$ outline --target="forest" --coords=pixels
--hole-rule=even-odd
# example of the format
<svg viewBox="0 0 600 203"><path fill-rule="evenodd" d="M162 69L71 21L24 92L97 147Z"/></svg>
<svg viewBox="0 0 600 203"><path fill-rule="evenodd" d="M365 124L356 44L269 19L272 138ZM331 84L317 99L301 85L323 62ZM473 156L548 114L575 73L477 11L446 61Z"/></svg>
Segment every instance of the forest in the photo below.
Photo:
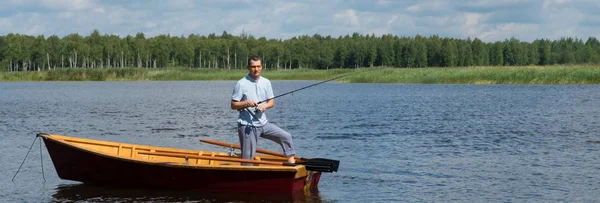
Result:
<svg viewBox="0 0 600 203"><path fill-rule="evenodd" d="M173 36L165 34L147 38L144 33L122 37L112 34L103 34L95 30L87 37L76 33L60 37L54 35L47 37L42 35L34 36L11 33L0 37L0 71L10 72L21 71L39 71L69 68L121 68L126 67L149 68L183 67L190 68L241 69L245 67L246 60L249 55L259 55L263 60L263 66L267 69L321 69L371 67L383 66L408 68L431 67L507 66L514 66L572 64L600 64L600 41L594 37L584 39L565 37L556 40L542 39L527 42L514 38L493 42L484 42L478 38L464 39L441 37L435 35L427 36L365 35L357 33L338 37L322 36L318 34L297 36L289 39L268 39L264 37L257 38L244 32L237 37L224 31L221 35L213 34L206 36L191 34L187 36Z"/></svg>

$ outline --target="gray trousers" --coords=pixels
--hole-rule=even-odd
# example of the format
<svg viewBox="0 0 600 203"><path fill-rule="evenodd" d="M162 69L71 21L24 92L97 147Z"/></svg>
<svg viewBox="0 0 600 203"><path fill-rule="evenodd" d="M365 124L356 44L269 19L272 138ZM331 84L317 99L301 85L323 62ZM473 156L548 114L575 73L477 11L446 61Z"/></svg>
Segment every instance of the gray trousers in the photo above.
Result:
<svg viewBox="0 0 600 203"><path fill-rule="evenodd" d="M247 159L253 159L257 148L258 138L261 137L271 140L277 143L281 146L283 150L283 154L287 157L295 155L292 137L291 138L291 134L283 130L277 126L270 123L268 123L263 126L258 127L238 124L238 132L242 155L242 158Z"/></svg>

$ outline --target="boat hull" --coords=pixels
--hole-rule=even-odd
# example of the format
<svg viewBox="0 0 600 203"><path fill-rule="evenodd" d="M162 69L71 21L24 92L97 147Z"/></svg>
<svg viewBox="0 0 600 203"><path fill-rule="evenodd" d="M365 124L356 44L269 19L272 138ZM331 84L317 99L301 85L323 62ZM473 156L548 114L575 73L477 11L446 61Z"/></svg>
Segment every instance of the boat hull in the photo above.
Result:
<svg viewBox="0 0 600 203"><path fill-rule="evenodd" d="M241 192L270 192L287 193L317 187L320 177L320 172L310 172L304 177L297 177L296 173L292 171L235 170L231 170L191 167L179 165L173 165L166 163L151 163L102 155L84 150L52 139L44 138L45 143L59 177L64 179L100 185L110 185L122 187L132 187L186 190Z"/></svg>

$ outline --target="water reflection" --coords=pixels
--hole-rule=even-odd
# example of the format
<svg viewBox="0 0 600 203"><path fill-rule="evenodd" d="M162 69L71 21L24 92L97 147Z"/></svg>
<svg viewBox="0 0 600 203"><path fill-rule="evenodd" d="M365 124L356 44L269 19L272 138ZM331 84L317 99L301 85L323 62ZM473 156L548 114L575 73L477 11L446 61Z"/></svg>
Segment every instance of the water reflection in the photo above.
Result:
<svg viewBox="0 0 600 203"><path fill-rule="evenodd" d="M80 201L97 202L327 202L322 200L317 189L305 192L301 191L291 194L248 193L187 191L165 190L142 189L132 188L121 188L107 187L85 184L71 184L67 185L61 185L56 188L56 193L52 195L53 202L76 202Z"/></svg>

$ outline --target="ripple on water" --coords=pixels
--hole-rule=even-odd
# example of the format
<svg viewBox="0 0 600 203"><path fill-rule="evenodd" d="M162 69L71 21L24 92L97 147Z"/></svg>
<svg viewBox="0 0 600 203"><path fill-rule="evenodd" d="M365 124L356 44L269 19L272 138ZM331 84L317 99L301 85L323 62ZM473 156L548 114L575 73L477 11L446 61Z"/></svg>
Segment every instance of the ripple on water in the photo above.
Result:
<svg viewBox="0 0 600 203"><path fill-rule="evenodd" d="M291 96L278 98L276 107L269 110L269 120L292 134L298 152L301 156L340 159L340 172L323 174L319 187L322 195L315 202L328 200L338 202L596 202L600 193L600 162L595 161L599 152L600 102L600 85L422 85L326 83L316 88ZM25 155L36 132L46 132L121 142L180 148L204 148L209 146L199 145L198 137L237 143L235 120L238 114L228 108L232 85L231 81L193 81L189 82L136 82L0 83L0 149L7 153L0 153L0 160L6 160L0 166L2 176L11 177ZM9 202L96 201L148 201L165 202L171 194L152 196L155 191L145 191L132 196L109 196L113 194L134 192L112 191L103 194L104 189L58 188L67 180L60 180L52 167L47 151L43 151L47 183L42 184L36 145L17 178L20 182L16 187L10 182L0 182L1 197ZM310 81L273 81L276 91L296 89L314 83ZM194 194L182 194L179 201L204 201L202 196L191 198ZM229 201L269 201L265 197ZM261 141L270 150L280 150L279 146ZM50 194L55 188L58 195L55 200ZM83 195L88 189L95 195ZM41 184L48 188L38 189Z"/></svg>

